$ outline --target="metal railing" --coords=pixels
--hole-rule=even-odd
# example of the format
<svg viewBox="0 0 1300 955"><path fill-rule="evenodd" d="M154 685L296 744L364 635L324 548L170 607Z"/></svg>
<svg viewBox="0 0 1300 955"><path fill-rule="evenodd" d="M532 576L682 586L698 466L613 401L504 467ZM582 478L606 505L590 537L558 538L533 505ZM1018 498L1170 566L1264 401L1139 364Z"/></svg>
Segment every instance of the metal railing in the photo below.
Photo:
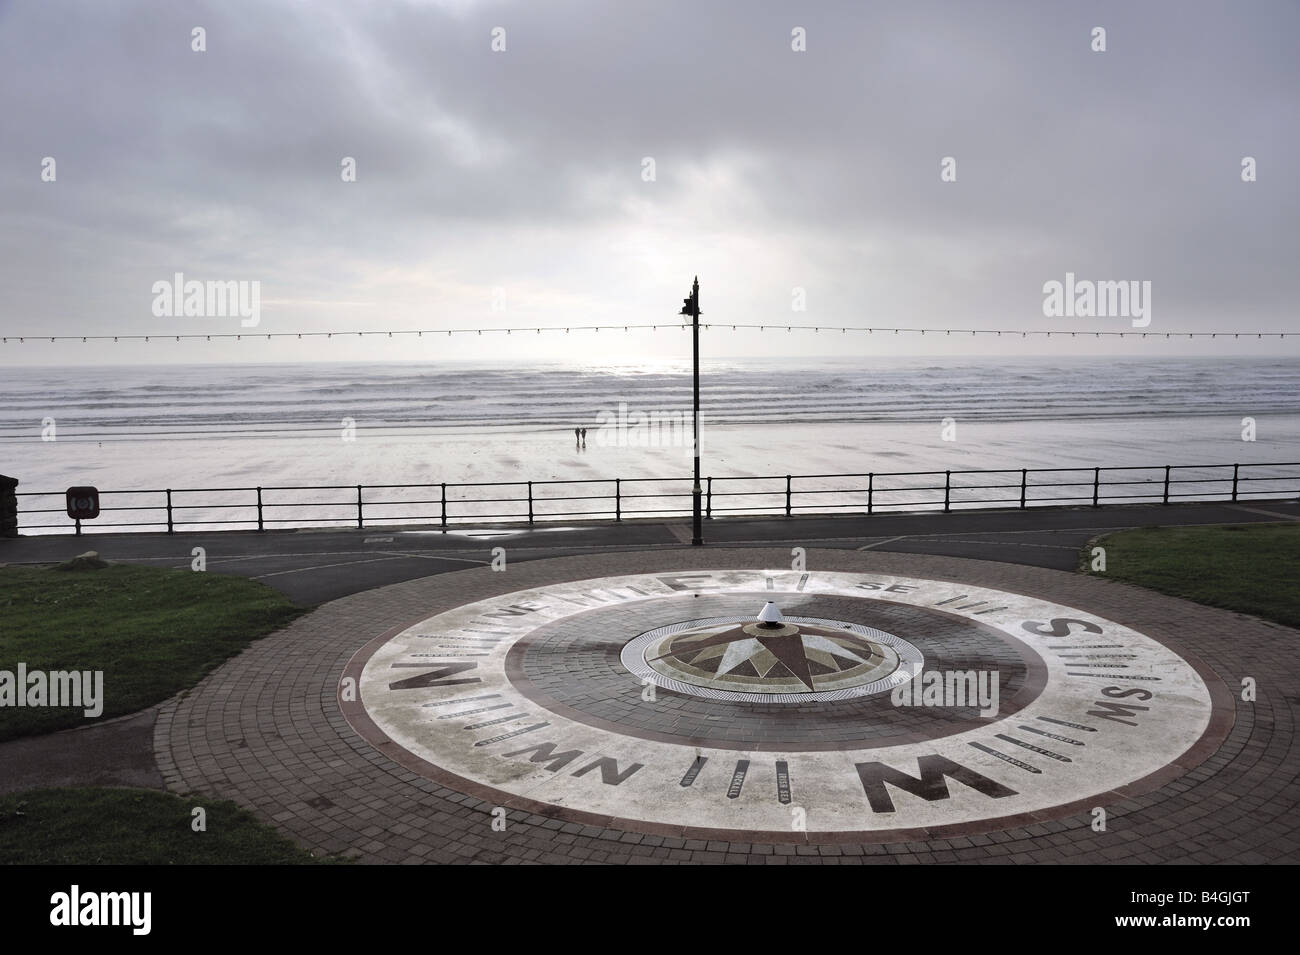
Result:
<svg viewBox="0 0 1300 955"><path fill-rule="evenodd" d="M19 492L19 532L132 530L255 529L294 527L438 525L441 529L457 523L517 523L689 516L691 509L691 477L452 483L100 490L101 514L128 520L96 520L86 525L66 517L63 492ZM711 476L704 480L705 516L858 513L871 514L891 511L1081 505L1147 502L1280 499L1300 497L1300 463L1241 464L979 470L756 476ZM23 507L23 498L39 505L53 499L59 506ZM46 521L49 515L61 515L54 523L26 523L33 517ZM303 500L303 491L335 499ZM976 483L977 475L994 483ZM580 493L558 493L564 487Z"/></svg>

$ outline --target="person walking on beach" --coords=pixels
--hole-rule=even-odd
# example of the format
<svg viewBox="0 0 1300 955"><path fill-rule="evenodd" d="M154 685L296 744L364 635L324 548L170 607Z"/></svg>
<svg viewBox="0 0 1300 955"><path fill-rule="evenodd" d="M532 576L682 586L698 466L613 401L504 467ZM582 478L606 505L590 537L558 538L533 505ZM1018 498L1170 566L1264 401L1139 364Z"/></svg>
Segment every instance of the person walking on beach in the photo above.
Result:
<svg viewBox="0 0 1300 955"><path fill-rule="evenodd" d="M586 445L585 445L587 429L582 427L581 432L581 440L582 446L584 449Z"/></svg>
<svg viewBox="0 0 1300 955"><path fill-rule="evenodd" d="M575 435L575 448L579 447L581 439L580 434L580 428L575 427L574 431Z"/></svg>

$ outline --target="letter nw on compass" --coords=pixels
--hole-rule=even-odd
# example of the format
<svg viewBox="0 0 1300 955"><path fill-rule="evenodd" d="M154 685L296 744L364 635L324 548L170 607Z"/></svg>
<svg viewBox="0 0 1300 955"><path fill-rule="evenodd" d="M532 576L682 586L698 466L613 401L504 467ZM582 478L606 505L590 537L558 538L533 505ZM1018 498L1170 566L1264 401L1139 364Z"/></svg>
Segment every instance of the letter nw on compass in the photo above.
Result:
<svg viewBox="0 0 1300 955"><path fill-rule="evenodd" d="M660 654L647 660L652 666L657 662L668 661L684 672L698 674L714 684L722 682L799 692L817 692L819 678L843 679L857 674L853 671L872 672L889 662L889 654L870 640L846 631L781 621L777 625L754 623L686 632L673 638Z"/></svg>

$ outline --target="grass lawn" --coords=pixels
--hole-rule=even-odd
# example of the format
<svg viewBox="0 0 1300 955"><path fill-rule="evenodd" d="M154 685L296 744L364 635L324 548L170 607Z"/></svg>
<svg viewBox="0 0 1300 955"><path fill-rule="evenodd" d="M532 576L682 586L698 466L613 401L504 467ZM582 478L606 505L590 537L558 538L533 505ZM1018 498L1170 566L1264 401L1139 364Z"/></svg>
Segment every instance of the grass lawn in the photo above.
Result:
<svg viewBox="0 0 1300 955"><path fill-rule="evenodd" d="M1106 572L1091 574L1118 579L1200 603L1249 614L1300 629L1300 523L1271 523L1207 527L1146 528L1110 534L1083 549L1080 568L1089 570L1091 547L1099 545L1106 549Z"/></svg>
<svg viewBox="0 0 1300 955"><path fill-rule="evenodd" d="M0 864L53 865L127 864L132 865L207 864L305 864L321 861L338 861L331 857L316 859L232 802L196 797L183 798L170 794L138 789L83 788L55 788L0 796ZM193 832L193 808L204 808L206 831Z"/></svg>
<svg viewBox="0 0 1300 955"><path fill-rule="evenodd" d="M115 565L101 570L69 571L22 567L0 568L0 670L15 672L18 662L26 663L27 671L103 670L103 719L134 712L164 700L190 686L252 641L281 628L305 611L268 586L241 578L198 572ZM0 707L0 740L89 724L78 707Z"/></svg>

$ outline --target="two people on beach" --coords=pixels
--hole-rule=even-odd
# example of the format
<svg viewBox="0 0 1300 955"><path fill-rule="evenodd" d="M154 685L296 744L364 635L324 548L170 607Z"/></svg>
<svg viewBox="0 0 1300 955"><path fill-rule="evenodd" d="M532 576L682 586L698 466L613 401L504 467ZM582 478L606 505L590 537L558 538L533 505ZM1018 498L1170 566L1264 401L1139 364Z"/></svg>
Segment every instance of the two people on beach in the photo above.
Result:
<svg viewBox="0 0 1300 955"><path fill-rule="evenodd" d="M575 428L575 448L585 448L586 433L587 429L585 428Z"/></svg>

